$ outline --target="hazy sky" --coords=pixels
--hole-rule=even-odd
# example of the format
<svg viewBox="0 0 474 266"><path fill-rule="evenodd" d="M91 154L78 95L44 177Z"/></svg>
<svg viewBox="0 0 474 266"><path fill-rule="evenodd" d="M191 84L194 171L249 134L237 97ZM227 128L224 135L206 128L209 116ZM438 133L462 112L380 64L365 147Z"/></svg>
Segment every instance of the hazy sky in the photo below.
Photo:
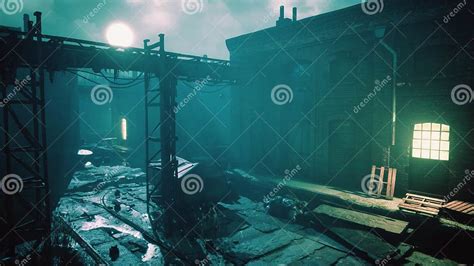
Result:
<svg viewBox="0 0 474 266"><path fill-rule="evenodd" d="M299 18L311 16L360 3L360 0L0 0L0 4L10 1L21 1L23 5L21 12L12 15L8 15L0 10L0 25L14 26L18 27L22 25L22 13L32 13L37 10L43 12L44 20L44 33L48 34L106 42L105 33L106 27L115 21L124 22L132 28L135 35L133 46L142 48L142 40L148 38L156 41L158 33L165 32L167 40L167 49L171 51L199 55L206 54L210 57L214 57L228 59L228 53L225 44L226 39L247 33L274 26L275 22L278 17L278 7L282 4L286 6L287 17L291 17L291 9L294 5L299 8Z"/></svg>

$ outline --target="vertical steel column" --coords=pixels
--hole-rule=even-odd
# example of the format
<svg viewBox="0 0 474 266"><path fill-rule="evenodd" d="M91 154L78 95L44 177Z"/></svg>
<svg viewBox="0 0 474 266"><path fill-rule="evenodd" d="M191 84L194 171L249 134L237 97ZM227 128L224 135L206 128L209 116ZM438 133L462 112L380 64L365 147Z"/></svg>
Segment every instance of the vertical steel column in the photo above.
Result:
<svg viewBox="0 0 474 266"><path fill-rule="evenodd" d="M164 38L164 34L160 34L160 71L159 75L160 81L160 115L161 159L161 191L167 210L164 214L164 227L166 236L170 236L175 228L175 214L172 208L176 208L178 197L177 163L176 156L176 125L174 109L176 104L176 90L177 80L172 71L171 62L166 53Z"/></svg>
<svg viewBox="0 0 474 266"><path fill-rule="evenodd" d="M9 96L6 83L2 89L3 98L8 100L4 107L3 116L5 141L2 150L6 158L5 166L6 174L14 174L20 176L23 187L11 195L2 195L5 199L7 215L8 232L6 245L13 251L9 253L14 256L15 246L24 241L36 240L34 248L43 247L44 262L49 262L51 258L50 253L51 215L47 163L47 147L45 101L45 72L43 66L43 55L41 51L42 41L42 35L41 12L35 12L36 22L34 26L31 21L27 21L29 34L25 42L29 42L37 52L38 63L29 65L29 83L25 83L25 79L18 83L14 82L13 86L16 86ZM16 73L16 69L11 68L9 73ZM37 39L34 45L33 39ZM6 80L12 80L8 76ZM29 122L25 123L26 118Z"/></svg>
<svg viewBox="0 0 474 266"><path fill-rule="evenodd" d="M149 127L148 123L149 119L148 106L148 97L150 82L150 78L149 74L145 69L144 78L144 84L145 112L145 149L145 165L146 183L146 187L147 201L150 199L150 174L149 149ZM149 57L150 51L148 47L149 40L147 39L143 41L144 45L144 55ZM147 202L147 213L150 214L149 203Z"/></svg>
<svg viewBox="0 0 474 266"><path fill-rule="evenodd" d="M43 39L42 36L42 23L41 12L35 12L34 15L36 19L34 32L39 46L37 57L39 58L38 62L39 64L35 70L31 70L31 75L38 78L32 78L33 102L33 106L35 118L34 125L34 131L35 139L37 142L37 148L35 149L35 159L37 171L40 175L38 179L39 186L36 186L36 202L43 210L44 218L41 225L43 233L44 233L42 243L46 262L51 262L51 225L52 217L50 197L48 170L47 149L46 116L45 84L45 71L43 65L43 56L41 47Z"/></svg>
<svg viewBox="0 0 474 266"><path fill-rule="evenodd" d="M10 139L9 111L10 107L8 103L3 106L3 124L4 138L4 142L2 146L2 151L5 157L5 170L4 174L12 174L12 162L10 152L10 147L11 137ZM6 227L5 231L8 235L8 231L14 226L13 202L11 197L5 196L2 203L5 211ZM5 77L2 81L2 100L7 98L8 94L7 85L7 81L9 77ZM15 256L15 245L12 245L8 247L7 254L9 256ZM12 243L12 237L7 236L4 240L8 243ZM4 176L0 176L1 179Z"/></svg>

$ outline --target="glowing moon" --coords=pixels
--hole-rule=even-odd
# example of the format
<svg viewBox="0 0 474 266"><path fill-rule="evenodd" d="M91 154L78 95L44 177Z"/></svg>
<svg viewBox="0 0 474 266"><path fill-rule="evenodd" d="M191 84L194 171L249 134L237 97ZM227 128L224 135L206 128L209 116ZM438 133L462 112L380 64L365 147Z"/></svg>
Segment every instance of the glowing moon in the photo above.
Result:
<svg viewBox="0 0 474 266"><path fill-rule="evenodd" d="M125 24L120 22L117 22L110 25L109 25L106 31L106 37L109 44L113 46L124 47L128 47L132 44L134 39L134 35L132 30L129 26Z"/></svg>

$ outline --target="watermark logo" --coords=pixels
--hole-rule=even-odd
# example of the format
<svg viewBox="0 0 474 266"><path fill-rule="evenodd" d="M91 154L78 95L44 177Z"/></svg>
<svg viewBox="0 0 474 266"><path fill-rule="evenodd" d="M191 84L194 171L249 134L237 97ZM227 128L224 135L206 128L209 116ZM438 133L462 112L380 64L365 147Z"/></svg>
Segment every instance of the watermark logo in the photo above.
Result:
<svg viewBox="0 0 474 266"><path fill-rule="evenodd" d="M296 167L295 168L291 170L287 169L284 171L285 175L283 179L278 183L276 187L272 188L274 189L262 198L264 203L269 203L272 198L275 197L278 192L285 187L288 182L299 173L302 169L300 165L296 165Z"/></svg>
<svg viewBox="0 0 474 266"><path fill-rule="evenodd" d="M465 175L461 182L458 183L448 194L449 195L444 196L444 200L447 202L449 202L458 192L462 190L465 185L474 177L474 170L465 169Z"/></svg>
<svg viewBox="0 0 474 266"><path fill-rule="evenodd" d="M32 259L31 255L29 253L28 255L21 259L16 259L15 261L15 265L24 266L26 266Z"/></svg>
<svg viewBox="0 0 474 266"><path fill-rule="evenodd" d="M271 92L271 98L273 102L277 105L284 105L288 103L291 103L293 99L293 92L290 86L289 86L285 84L281 84L274 86Z"/></svg>
<svg viewBox="0 0 474 266"><path fill-rule="evenodd" d="M5 14L9 15L13 15L18 13L22 11L23 7L23 0L0 0L0 8Z"/></svg>
<svg viewBox="0 0 474 266"><path fill-rule="evenodd" d="M465 84L461 84L454 87L451 92L451 98L453 102L454 103L458 105L464 105L471 102L474 98L474 93L470 86L469 86Z"/></svg>
<svg viewBox="0 0 474 266"><path fill-rule="evenodd" d="M184 176L181 181L181 188L184 193L189 195L193 195L202 191L204 184L202 179L199 175L193 174L189 174L185 176Z"/></svg>
<svg viewBox="0 0 474 266"><path fill-rule="evenodd" d="M107 3L107 0L101 0L94 8L87 13L87 15L83 16L83 18L82 20L84 24L90 23L88 22L95 17Z"/></svg>
<svg viewBox="0 0 474 266"><path fill-rule="evenodd" d="M183 100L178 103L176 107L173 108L175 114L176 114L184 108L191 100L193 98L197 95L197 93L203 89L211 80L210 76L209 75L204 79L195 81L194 84L193 89Z"/></svg>
<svg viewBox="0 0 474 266"><path fill-rule="evenodd" d="M454 8L451 12L443 17L443 21L446 25L447 24L467 5L467 0L466 0L459 2Z"/></svg>
<svg viewBox="0 0 474 266"><path fill-rule="evenodd" d="M379 259L376 260L375 263L376 266L384 266L389 264L389 263L392 259L393 258L389 255L388 254L385 258Z"/></svg>
<svg viewBox="0 0 474 266"><path fill-rule="evenodd" d="M2 178L0 185L0 187L4 194L11 195L21 192L23 189L23 181L21 177L15 174L8 174Z"/></svg>
<svg viewBox="0 0 474 266"><path fill-rule="evenodd" d="M363 12L368 15L374 15L382 12L384 8L384 4L383 0L368 0L366 1L362 0L361 7Z"/></svg>
<svg viewBox="0 0 474 266"><path fill-rule="evenodd" d="M392 81L392 77L388 74L382 81L378 80L375 80L375 86L372 92L369 93L358 105L354 106L353 112L356 114L360 111L374 98L375 98L380 91L389 84L390 81Z"/></svg>
<svg viewBox="0 0 474 266"><path fill-rule="evenodd" d="M375 193L378 189L379 182L380 178L378 175L374 175L374 177L372 180L371 175L370 173L362 178L361 184L361 188L363 192L367 194L371 194Z"/></svg>
<svg viewBox="0 0 474 266"><path fill-rule="evenodd" d="M109 86L105 85L97 85L92 89L91 94L91 101L97 105L103 105L112 102L113 98L113 92L111 88Z"/></svg>
<svg viewBox="0 0 474 266"><path fill-rule="evenodd" d="M0 103L0 108L2 108L6 105L7 105L9 101L10 101L23 89L29 84L31 80L31 76L29 75L28 74L25 78L20 81L21 80L15 80L14 85L12 92L8 93L7 97L1 100Z"/></svg>
<svg viewBox="0 0 474 266"><path fill-rule="evenodd" d="M203 0L182 0L181 3L181 5L183 12L189 15L193 15L202 12L204 4Z"/></svg>
<svg viewBox="0 0 474 266"><path fill-rule="evenodd" d="M201 266L210 265L210 261L211 259L209 255L207 255L204 259L200 260L197 259L193 262L197 265Z"/></svg>

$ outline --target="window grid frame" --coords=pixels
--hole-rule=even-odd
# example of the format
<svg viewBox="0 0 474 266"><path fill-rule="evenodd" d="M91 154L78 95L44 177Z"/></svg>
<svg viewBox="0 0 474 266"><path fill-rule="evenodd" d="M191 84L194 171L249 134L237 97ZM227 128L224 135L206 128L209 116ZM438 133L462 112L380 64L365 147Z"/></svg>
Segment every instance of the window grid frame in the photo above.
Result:
<svg viewBox="0 0 474 266"><path fill-rule="evenodd" d="M413 128L414 128L412 140L412 151L411 153L413 158L428 159L432 160L449 161L450 142L449 137L450 133L450 129L449 125L438 123L416 123Z"/></svg>

